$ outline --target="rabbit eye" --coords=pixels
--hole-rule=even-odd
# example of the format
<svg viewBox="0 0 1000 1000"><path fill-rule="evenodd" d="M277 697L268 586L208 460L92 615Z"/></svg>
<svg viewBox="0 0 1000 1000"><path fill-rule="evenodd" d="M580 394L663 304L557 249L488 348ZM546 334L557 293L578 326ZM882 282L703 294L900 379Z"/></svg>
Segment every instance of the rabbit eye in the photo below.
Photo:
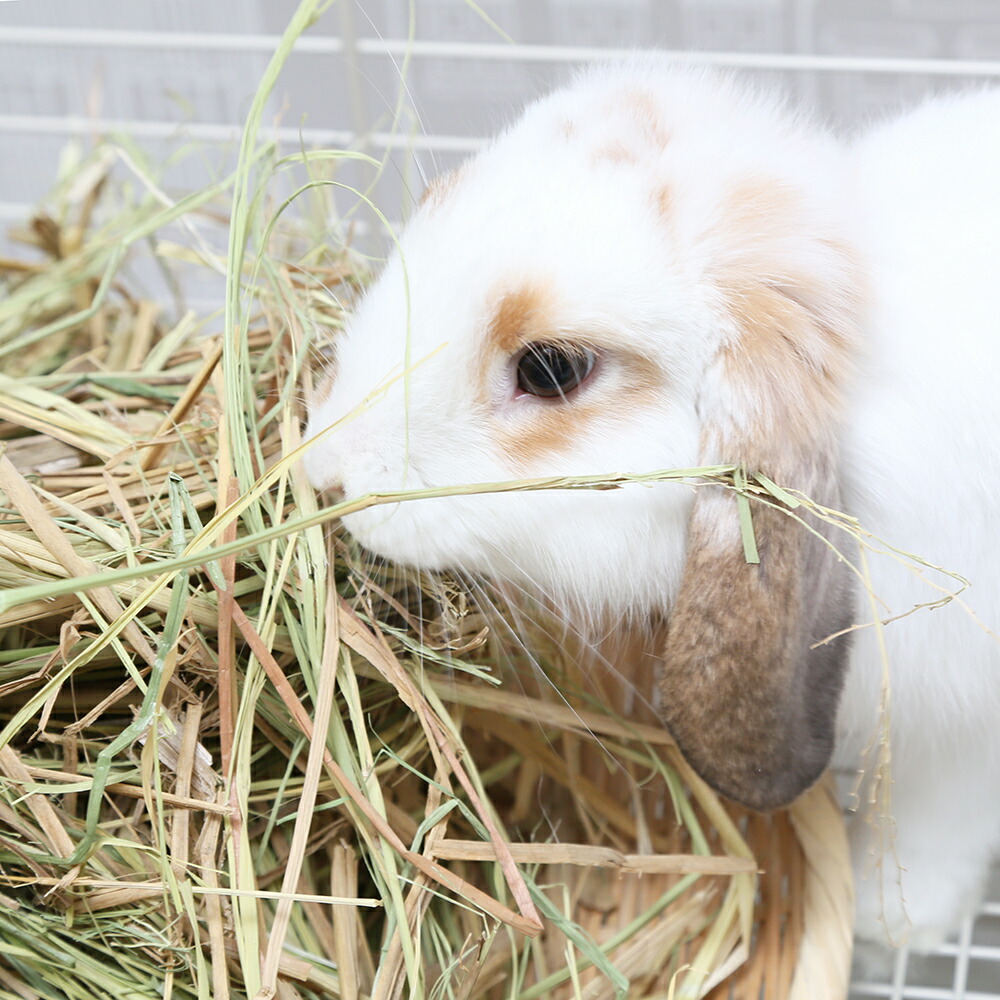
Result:
<svg viewBox="0 0 1000 1000"><path fill-rule="evenodd" d="M520 356L517 365L517 383L519 390L532 395L545 398L564 397L578 387L589 375L593 369L596 361L594 353L582 347L542 342L529 345Z"/></svg>

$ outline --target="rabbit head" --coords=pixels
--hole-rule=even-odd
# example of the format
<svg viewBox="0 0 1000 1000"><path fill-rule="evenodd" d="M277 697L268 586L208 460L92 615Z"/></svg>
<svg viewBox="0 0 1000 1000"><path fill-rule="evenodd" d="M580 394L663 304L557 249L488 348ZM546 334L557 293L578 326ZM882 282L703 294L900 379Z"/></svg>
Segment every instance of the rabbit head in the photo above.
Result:
<svg viewBox="0 0 1000 1000"><path fill-rule="evenodd" d="M856 326L858 271L837 223L840 150L831 139L730 78L637 63L598 71L530 107L520 121L457 171L436 180L340 341L327 393L311 413L307 469L316 487L338 486L349 496L476 483L740 463L829 506L838 503L837 426ZM850 622L848 586L817 521L811 532L781 509L752 504L761 564L746 564L734 497L720 488L662 483L609 490L559 490L434 497L372 507L344 518L348 528L371 551L427 569L457 569L532 589L582 613L665 616L669 632L663 658L662 717L695 769L722 793L757 808L788 802L820 775L830 755L845 654L843 639L811 648Z"/></svg>

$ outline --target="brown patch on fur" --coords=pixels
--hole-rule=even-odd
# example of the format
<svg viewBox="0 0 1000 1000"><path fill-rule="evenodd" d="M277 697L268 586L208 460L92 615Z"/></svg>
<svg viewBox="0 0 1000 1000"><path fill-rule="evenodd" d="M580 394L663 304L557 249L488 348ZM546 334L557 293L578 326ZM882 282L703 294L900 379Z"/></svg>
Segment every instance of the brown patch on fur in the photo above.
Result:
<svg viewBox="0 0 1000 1000"><path fill-rule="evenodd" d="M564 401L556 400L543 402L531 409L516 425L502 428L496 435L498 445L527 475L543 473L545 460L550 456L564 454L571 449L575 440L584 435L599 421L606 424L615 420L617 415L625 416L639 409L655 406L664 381L664 375L654 363L637 355L622 355L620 344L615 344L615 361L626 369L615 392L613 407L605 393L584 388ZM595 349L600 350L599 344L588 341ZM599 369L594 375L598 380L601 375Z"/></svg>
<svg viewBox="0 0 1000 1000"><path fill-rule="evenodd" d="M422 193L418 203L420 207L426 206L437 207L445 203L458 185L464 172L464 167L460 166L435 177L430 181Z"/></svg>
<svg viewBox="0 0 1000 1000"><path fill-rule="evenodd" d="M802 444L814 437L818 428L827 428L835 418L841 401L841 388L848 366L848 342L836 329L817 321L804 306L777 288L759 284L730 290L726 300L740 327L739 336L722 348L721 357L727 382L734 387L734 394L740 395L748 412L740 436L750 443L750 451L757 451L771 441L781 454L788 452L790 438ZM747 462L751 458L740 448L731 461ZM766 456L757 454L758 462Z"/></svg>
<svg viewBox="0 0 1000 1000"><path fill-rule="evenodd" d="M655 208L662 221L669 224L673 222L674 204L674 193L672 187L666 184L662 184L656 191L654 197Z"/></svg>
<svg viewBox="0 0 1000 1000"><path fill-rule="evenodd" d="M636 89L630 89L623 94L623 105L625 110L640 126L646 139L659 149L664 148L670 140L670 136L663 123L660 108L654 95L647 91Z"/></svg>
<svg viewBox="0 0 1000 1000"><path fill-rule="evenodd" d="M801 197L794 187L775 178L763 176L749 179L735 187L724 203L722 215L722 227L737 238L771 236L796 215Z"/></svg>
<svg viewBox="0 0 1000 1000"><path fill-rule="evenodd" d="M526 471L537 470L545 457L566 452L595 421L614 419L613 412L628 413L630 409L653 405L664 381L663 373L650 359L626 352L619 341L609 342L608 347L614 350L616 364L625 367L612 411L605 396L585 386L565 400L538 401L537 405L522 408L518 420L498 426L495 436L498 448ZM504 292L499 296L487 324L478 380L484 388L478 402L486 411L493 406L489 387L495 379L498 367L510 365L513 358L529 343L555 340L582 345L600 354L604 337L598 333L566 331L557 320L557 306L549 292L536 285L527 284ZM505 379L511 376L505 368ZM594 378L601 378L599 369Z"/></svg>
<svg viewBox="0 0 1000 1000"><path fill-rule="evenodd" d="M335 358L316 371L314 378L314 383L311 393L310 409L326 400L332 392L339 372L339 367Z"/></svg>
<svg viewBox="0 0 1000 1000"><path fill-rule="evenodd" d="M578 399L571 402L547 404L537 407L538 412L532 415L532 419L497 435L498 442L504 453L524 469L535 469L539 460L552 455L565 454L579 435L584 434L593 422L606 415L606 411L599 401L584 403Z"/></svg>
<svg viewBox="0 0 1000 1000"><path fill-rule="evenodd" d="M501 297L487 328L487 351L513 354L527 344L537 340L552 339L555 334L550 321L550 305L548 296L535 286L526 285L508 292Z"/></svg>
<svg viewBox="0 0 1000 1000"><path fill-rule="evenodd" d="M843 385L848 371L863 290L860 269L852 251L834 238L821 238L815 230L824 223L813 216L796 186L770 176L754 176L735 186L723 202L718 220L707 235L719 248L713 276L722 295L720 315L735 318L735 328L720 352L721 375L732 401L726 421L717 428L737 450L721 461L767 464L787 453L790 441L802 448L818 433L826 434L838 418ZM797 243L808 249L805 255L794 253Z"/></svg>
<svg viewBox="0 0 1000 1000"><path fill-rule="evenodd" d="M623 142L615 140L607 143L595 149L592 155L592 161L596 164L603 162L609 162L615 164L636 163L636 156Z"/></svg>

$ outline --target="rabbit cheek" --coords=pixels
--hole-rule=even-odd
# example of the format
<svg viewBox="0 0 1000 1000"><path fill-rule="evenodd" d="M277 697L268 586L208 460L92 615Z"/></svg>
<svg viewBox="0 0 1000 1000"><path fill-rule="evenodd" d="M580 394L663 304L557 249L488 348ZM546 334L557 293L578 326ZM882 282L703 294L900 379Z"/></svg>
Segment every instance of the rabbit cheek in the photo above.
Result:
<svg viewBox="0 0 1000 1000"><path fill-rule="evenodd" d="M508 456L514 477L540 476L548 474L591 475L620 471L621 453L615 442L637 425L642 414L664 409L664 376L660 368L648 359L620 351L600 359L591 377L593 381L564 399L539 400L533 399L517 400L504 419L495 422L493 436L500 453ZM594 443L593 449L583 444L589 437Z"/></svg>
<svg viewBox="0 0 1000 1000"><path fill-rule="evenodd" d="M513 427L504 426L496 435L498 446L509 459L517 475L543 475L547 460L557 459L560 468L565 468L565 457L573 454L575 442L586 434L605 412L605 405L594 402L587 405L557 403L533 406L535 412L530 420L520 421ZM608 472L610 469L593 470L591 472ZM586 470L581 466L578 474L584 474Z"/></svg>

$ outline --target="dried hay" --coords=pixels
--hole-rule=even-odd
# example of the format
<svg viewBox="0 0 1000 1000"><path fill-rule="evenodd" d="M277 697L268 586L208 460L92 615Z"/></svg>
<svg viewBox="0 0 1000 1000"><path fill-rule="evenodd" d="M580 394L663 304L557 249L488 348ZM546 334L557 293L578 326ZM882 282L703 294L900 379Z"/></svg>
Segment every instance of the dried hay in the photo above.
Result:
<svg viewBox="0 0 1000 1000"><path fill-rule="evenodd" d="M751 816L722 805L686 765L656 720L627 709L616 669L641 688L640 658L615 649L610 672L579 649L536 646L562 696L493 634L446 581L371 574L328 528L347 505L321 511L295 460L314 359L363 277L356 261L268 210L259 185L292 162L255 143L254 120L282 59L313 10L304 3L257 97L237 175L178 202L165 196L140 153L121 140L68 160L48 205L22 236L34 255L0 262L0 443L0 995L15 997L519 997L837 998L845 995L850 939L850 886L840 814L827 788L814 789L788 815ZM229 276L225 319L169 308L133 290L125 251L147 242L166 273L191 267ZM229 252L214 251L210 228L234 206ZM324 158L310 158L308 186L321 191Z"/></svg>

